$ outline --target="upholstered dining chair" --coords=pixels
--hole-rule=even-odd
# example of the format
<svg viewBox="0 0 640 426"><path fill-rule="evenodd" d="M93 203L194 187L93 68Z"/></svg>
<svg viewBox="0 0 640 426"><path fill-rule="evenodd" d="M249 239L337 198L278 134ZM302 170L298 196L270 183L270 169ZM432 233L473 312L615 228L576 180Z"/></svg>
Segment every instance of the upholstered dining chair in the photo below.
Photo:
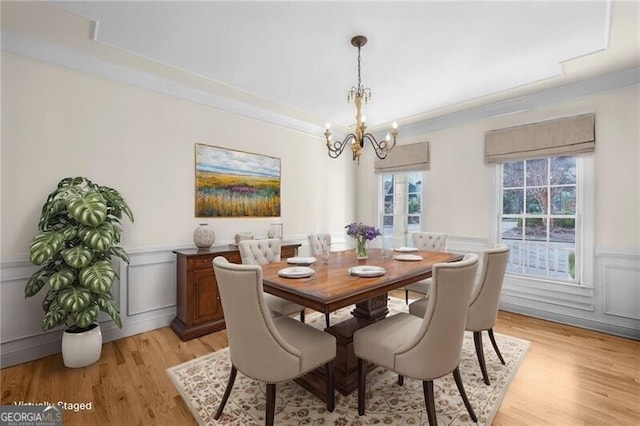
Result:
<svg viewBox="0 0 640 426"><path fill-rule="evenodd" d="M412 236L414 247L420 250L441 252L442 251L446 251L448 235L446 233L426 232L414 232ZM409 303L409 291L417 292L424 295L428 294L432 281L431 277L426 279L413 283L404 287L405 293L405 300L408 305Z"/></svg>
<svg viewBox="0 0 640 426"><path fill-rule="evenodd" d="M373 363L382 366L399 374L399 384L403 385L404 376L422 380L426 408L429 424L433 426L437 425L433 387L433 380L452 372L459 391L470 417L477 422L477 418L467 398L458 367L461 356L468 306L478 265L478 255L468 253L461 262L439 263L433 266L433 280L427 312L422 319L407 313L400 313L374 323L355 332L354 337L354 351L358 361L358 412L361 416L365 414L365 399L367 363Z"/></svg>
<svg viewBox="0 0 640 426"><path fill-rule="evenodd" d="M281 240L274 238L272 239L248 240L243 240L239 241L238 245L242 263L249 265L262 265L280 261L281 245ZM265 293L264 298L271 311L279 315L284 315L286 316L300 312L300 321L305 322L305 316L304 307L300 305L270 294Z"/></svg>
<svg viewBox="0 0 640 426"><path fill-rule="evenodd" d="M308 240L310 251L311 256L320 256L322 253L322 246L326 247L326 249L330 249L331 245L331 233L318 233L316 234L308 234ZM330 325L330 314L325 312L325 320L327 329Z"/></svg>
<svg viewBox="0 0 640 426"><path fill-rule="evenodd" d="M479 278L474 287L470 303L465 330L473 332L476 352L485 385L491 385L487 372L482 341L482 331L487 331L494 349L501 363L505 364L494 337L493 328L497 319L501 291L503 284L509 253L509 247L505 244L500 244L495 247L484 251L482 266ZM429 303L427 298L423 298L409 305L409 313L423 317Z"/></svg>
<svg viewBox="0 0 640 426"><path fill-rule="evenodd" d="M311 256L316 256L322 254L322 246L329 248L331 247L331 233L318 233L316 234L308 234L308 240L310 251Z"/></svg>
<svg viewBox="0 0 640 426"><path fill-rule="evenodd" d="M231 370L226 388L214 418L218 420L221 416L234 384L237 371L255 380L266 382L266 410L265 425L274 425L276 384L289 381L324 365L326 377L326 406L328 411L334 411L333 361L336 355L336 342L334 336L285 316L272 317L268 311L264 297L262 275L262 268L258 265L242 265L230 263L222 256L213 259L213 267L220 293L225 319L231 362Z"/></svg>

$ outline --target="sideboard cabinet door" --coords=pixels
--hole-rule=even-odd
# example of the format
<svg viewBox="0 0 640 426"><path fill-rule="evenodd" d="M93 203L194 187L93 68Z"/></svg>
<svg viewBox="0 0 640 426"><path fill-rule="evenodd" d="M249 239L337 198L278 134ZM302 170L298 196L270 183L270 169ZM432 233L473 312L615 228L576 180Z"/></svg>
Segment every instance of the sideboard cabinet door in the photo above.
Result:
<svg viewBox="0 0 640 426"><path fill-rule="evenodd" d="M212 264L214 257L222 256L232 263L241 263L241 258L237 248L233 246L221 246L208 249L195 249L175 250L177 264L176 271L176 299L177 315L171 323L172 330L184 341L220 330L225 328L224 315ZM285 259L297 255L297 251L301 244L295 243L283 243L281 251L281 259Z"/></svg>

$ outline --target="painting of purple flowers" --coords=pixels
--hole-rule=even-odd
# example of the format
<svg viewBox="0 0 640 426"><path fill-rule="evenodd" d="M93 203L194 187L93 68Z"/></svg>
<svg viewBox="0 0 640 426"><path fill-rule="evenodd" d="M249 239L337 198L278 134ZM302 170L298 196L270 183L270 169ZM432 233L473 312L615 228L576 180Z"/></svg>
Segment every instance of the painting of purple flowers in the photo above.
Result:
<svg viewBox="0 0 640 426"><path fill-rule="evenodd" d="M195 213L196 217L280 217L280 159L272 157L196 143L195 148Z"/></svg>

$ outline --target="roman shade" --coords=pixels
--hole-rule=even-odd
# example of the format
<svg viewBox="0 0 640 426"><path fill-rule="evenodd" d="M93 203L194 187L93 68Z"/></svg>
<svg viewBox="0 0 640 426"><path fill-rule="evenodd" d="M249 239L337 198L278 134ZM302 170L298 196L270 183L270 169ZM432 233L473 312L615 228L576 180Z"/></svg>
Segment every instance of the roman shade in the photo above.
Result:
<svg viewBox="0 0 640 426"><path fill-rule="evenodd" d="M595 115L590 113L502 129L487 131L485 135L485 159L487 163L498 163L535 158L554 156L573 155L595 151Z"/></svg>
<svg viewBox="0 0 640 426"><path fill-rule="evenodd" d="M416 171L427 170L429 165L429 158L428 141L419 143L404 145L399 145L389 152L385 159L375 159L374 168L375 173L383 173L403 171Z"/></svg>

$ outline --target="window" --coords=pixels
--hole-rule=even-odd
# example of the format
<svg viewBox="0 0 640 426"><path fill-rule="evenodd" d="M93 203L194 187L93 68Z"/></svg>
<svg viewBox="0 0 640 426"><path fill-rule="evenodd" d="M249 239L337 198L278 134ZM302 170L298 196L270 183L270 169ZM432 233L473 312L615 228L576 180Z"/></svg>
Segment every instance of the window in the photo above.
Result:
<svg viewBox="0 0 640 426"><path fill-rule="evenodd" d="M381 230L385 246L404 245L408 244L408 235L421 229L423 206L423 183L424 175L422 171L414 172L384 173L380 175L382 201L379 209L381 220Z"/></svg>
<svg viewBox="0 0 640 426"><path fill-rule="evenodd" d="M582 239L579 223L581 204L580 196L582 183L579 157L563 156L502 163L502 192L499 224L501 240L512 248L506 273L529 276L542 277L553 280L579 284L582 256L579 244Z"/></svg>

